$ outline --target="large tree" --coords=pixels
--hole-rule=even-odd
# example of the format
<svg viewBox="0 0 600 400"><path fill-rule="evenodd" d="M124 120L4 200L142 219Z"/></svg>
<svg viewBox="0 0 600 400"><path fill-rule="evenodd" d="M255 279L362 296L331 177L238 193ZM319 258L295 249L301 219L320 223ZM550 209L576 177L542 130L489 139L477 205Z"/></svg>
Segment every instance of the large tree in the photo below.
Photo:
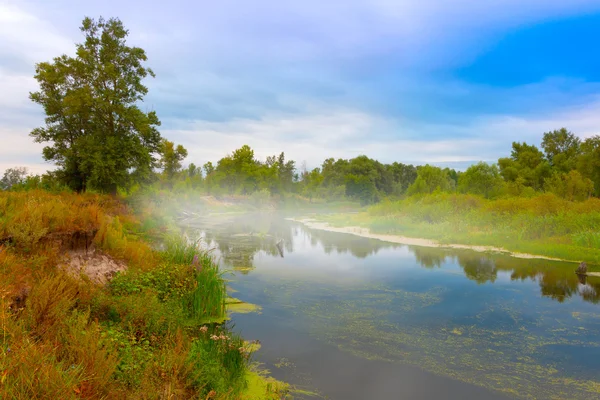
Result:
<svg viewBox="0 0 600 400"><path fill-rule="evenodd" d="M81 191L92 188L105 192L116 193L117 187L128 187L136 181L142 181L150 177L157 161L154 155L160 151L161 138L157 128L161 123L154 111L144 112L138 106L148 91L141 81L149 75L154 77L152 70L144 66L147 56L142 48L126 46L128 32L119 19L97 20L85 18L80 28L85 38L83 43L76 45L76 57L63 55L50 62L37 63L35 78L40 86L40 90L30 94L31 100L41 105L46 113L45 126L33 130L31 134L37 142L51 142L43 151L44 159L57 163L61 179L74 190Z"/></svg>
<svg viewBox="0 0 600 400"><path fill-rule="evenodd" d="M561 173L566 173L576 168L577 161L580 151L581 142L579 138L565 128L544 133L543 137L542 146L547 159L554 170Z"/></svg>
<svg viewBox="0 0 600 400"><path fill-rule="evenodd" d="M544 179L550 176L551 167L549 163L545 158L544 155L536 146L524 143L513 142L511 156L506 158L500 158L498 162L500 173L505 180L509 182L521 182L526 186L530 187L536 190L542 190Z"/></svg>

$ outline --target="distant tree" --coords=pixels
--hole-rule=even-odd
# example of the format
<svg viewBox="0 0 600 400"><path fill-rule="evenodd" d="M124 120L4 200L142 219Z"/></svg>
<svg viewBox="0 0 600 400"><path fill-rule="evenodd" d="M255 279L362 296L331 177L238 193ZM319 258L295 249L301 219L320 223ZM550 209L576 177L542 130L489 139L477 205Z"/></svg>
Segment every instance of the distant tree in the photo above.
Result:
<svg viewBox="0 0 600 400"><path fill-rule="evenodd" d="M498 161L501 176L508 182L515 182L519 179L526 186L538 190L543 189L544 179L550 176L551 168L543 153L535 146L524 143L513 142L511 156L508 158L500 158Z"/></svg>
<svg viewBox="0 0 600 400"><path fill-rule="evenodd" d="M271 180L276 179L276 172L275 159L270 159L273 163L269 166L261 163L255 159L254 152L248 145L244 145L229 155L220 159L214 169L214 173L210 180L214 184L231 193L249 194L259 189L266 188L262 185L265 183L265 173L268 172Z"/></svg>
<svg viewBox="0 0 600 400"><path fill-rule="evenodd" d="M359 200L362 205L370 204L379 200L377 189L373 180L369 179L369 177L364 175L360 176L349 174L346 177L346 181L345 185L346 189L346 195L353 199Z"/></svg>
<svg viewBox="0 0 600 400"><path fill-rule="evenodd" d="M46 160L55 162L59 166L58 173L62 181L77 192L92 188L105 192L116 193L117 186L128 187L137 182L149 179L156 164L155 154L159 152L161 138L157 128L160 122L155 112L142 112L138 106L148 91L141 81L149 75L154 76L153 71L143 65L147 58L143 49L126 45L128 33L119 19L99 20L84 18L81 29L86 41L76 46L76 57L63 55L50 62L37 63L35 78L40 86L40 90L30 94L31 100L43 107L46 114L45 127L36 128L30 133L36 142L51 142L42 152Z"/></svg>
<svg viewBox="0 0 600 400"><path fill-rule="evenodd" d="M174 146L176 145L172 142L165 139L161 140L161 147L160 152L161 156L160 161L160 165L163 169L163 172L168 180L172 181L176 174L181 170L182 166L181 162L186 158L188 154L186 149L181 145Z"/></svg>
<svg viewBox="0 0 600 400"><path fill-rule="evenodd" d="M420 194L429 194L435 191L450 191L454 189L454 181L449 177L447 172L438 167L428 165L417 167L417 177L413 184L408 188L407 192L409 195Z"/></svg>
<svg viewBox="0 0 600 400"><path fill-rule="evenodd" d="M581 142L579 138L565 128L544 133L543 137L542 146L547 159L553 169L559 172L566 173L576 168L578 158L580 151Z"/></svg>
<svg viewBox="0 0 600 400"><path fill-rule="evenodd" d="M463 193L470 193L479 195L488 198L494 197L501 193L503 185L503 180L500 175L499 170L496 164L491 165L483 162L481 162L467 168L467 170L458 177L458 190Z"/></svg>
<svg viewBox="0 0 600 400"><path fill-rule="evenodd" d="M285 159L285 155L282 151L279 156L277 162L279 170L279 177L281 188L285 191L291 191L293 186L295 169L295 163L293 160L287 161Z"/></svg>
<svg viewBox="0 0 600 400"><path fill-rule="evenodd" d="M214 171L215 169L212 163L212 162L209 161L203 165L203 169L206 176L211 175Z"/></svg>
<svg viewBox="0 0 600 400"><path fill-rule="evenodd" d="M573 170L567 173L563 173L557 172L545 181L545 190L553 193L565 199L573 201L581 201L589 198L594 193L594 184L590 179L582 177L580 173L576 170Z"/></svg>
<svg viewBox="0 0 600 400"><path fill-rule="evenodd" d="M349 161L344 159L338 159L337 161L333 158L327 158L323 163L321 168L323 177L323 185L328 188L338 187L345 184L345 177L348 173L348 169Z"/></svg>
<svg viewBox="0 0 600 400"><path fill-rule="evenodd" d="M303 180L304 186L304 195L308 197L312 200L318 194L318 190L321 186L323 181L323 176L319 168L315 168L305 175Z"/></svg>
<svg viewBox="0 0 600 400"><path fill-rule="evenodd" d="M198 176L202 177L202 168L198 167L193 163L190 163L187 168L187 173L188 177L193 178Z"/></svg>
<svg viewBox="0 0 600 400"><path fill-rule="evenodd" d="M406 165L398 162L394 162L393 164L386 166L392 175L395 188L393 190L395 194L400 195L406 192L409 186L413 184L417 177L417 169L412 165Z"/></svg>
<svg viewBox="0 0 600 400"><path fill-rule="evenodd" d="M586 139L581 145L581 153L577 161L577 169L583 176L589 179L594 183L595 195L596 196L600 197L600 134Z"/></svg>
<svg viewBox="0 0 600 400"><path fill-rule="evenodd" d="M5 190L10 190L13 186L21 184L25 182L28 175L28 169L25 167L15 167L13 168L9 168L5 171L1 180L0 181L0 189Z"/></svg>
<svg viewBox="0 0 600 400"><path fill-rule="evenodd" d="M447 167L443 169L445 170L444 171L453 182L454 187L456 187L457 186L460 173L454 169L452 169Z"/></svg>

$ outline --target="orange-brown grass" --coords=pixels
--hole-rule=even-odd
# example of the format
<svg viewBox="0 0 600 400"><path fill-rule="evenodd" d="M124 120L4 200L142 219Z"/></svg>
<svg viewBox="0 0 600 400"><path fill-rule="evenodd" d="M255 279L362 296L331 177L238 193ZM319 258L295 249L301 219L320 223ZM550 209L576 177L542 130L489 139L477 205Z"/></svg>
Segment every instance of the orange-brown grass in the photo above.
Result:
<svg viewBox="0 0 600 400"><path fill-rule="evenodd" d="M94 230L98 228L104 213L103 206L108 206L110 201L98 195L79 195L66 193L59 195L53 195L39 190L23 192L0 192L0 238L14 237L17 241L26 240L28 244L35 244L38 239L49 233L59 233Z"/></svg>
<svg viewBox="0 0 600 400"><path fill-rule="evenodd" d="M123 225L120 220L121 216L109 217L104 219L95 237L94 241L96 245L108 253L115 257L126 261L130 267L136 267L143 270L147 270L154 267L158 261L157 253L145 242L127 236L123 229ZM136 221L130 217L129 221Z"/></svg>
<svg viewBox="0 0 600 400"><path fill-rule="evenodd" d="M0 398L42 399L202 398L225 399L240 398L239 388L235 393L230 387L214 392L212 387L198 385L198 373L207 375L205 381L213 383L221 380L220 369L207 369L203 363L195 364L190 358L193 346L199 340L210 340L200 334L200 322L191 317L179 296L166 296L167 288L160 284L164 277L185 296L189 281L194 280L193 269L190 265L178 265L138 238L144 225L123 203L111 197L91 194L79 195L70 193L52 194L41 191L0 193ZM93 242L98 249L124 261L132 269L131 274L121 276L121 292L110 286L101 287L84 278L75 278L58 268L64 252L64 245L60 241L80 232L95 233ZM229 380L231 387L243 388L243 381ZM245 365L238 365L243 376ZM223 361L216 360L212 365L219 365Z"/></svg>

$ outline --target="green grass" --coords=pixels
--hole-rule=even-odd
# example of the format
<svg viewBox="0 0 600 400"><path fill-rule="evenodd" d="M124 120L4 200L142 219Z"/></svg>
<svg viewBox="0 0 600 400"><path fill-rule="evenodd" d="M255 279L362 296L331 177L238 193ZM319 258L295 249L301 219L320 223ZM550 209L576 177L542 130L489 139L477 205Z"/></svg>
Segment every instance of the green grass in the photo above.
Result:
<svg viewBox="0 0 600 400"><path fill-rule="evenodd" d="M0 247L0 398L65 398L156 398L182 398L243 399L252 373L249 347L224 324L227 286L212 255L186 239L174 236L167 238L164 251L159 251L142 239L150 229L156 233L163 229L162 216L144 224L143 216L152 215L153 208L135 211L110 197L71 194L52 194L37 191L25 193L0 193L0 235L7 240ZM57 266L64 254L60 240L70 241L80 231L96 233L93 242L98 250L127 264L128 269L116 275L107 286L100 286L87 279L70 276ZM199 255L197 266L191 265L195 255ZM227 339L210 338L218 333Z"/></svg>
<svg viewBox="0 0 600 400"><path fill-rule="evenodd" d="M373 233L394 234L435 240L445 244L459 244L501 247L512 252L520 252L558 258L573 261L586 261L591 263L600 264L600 199L593 199L583 202L570 202L548 194L529 199L521 198L494 200L489 200L469 195L436 194L431 196L410 198L395 202L385 202L371 207L358 214L341 214L318 217L336 226L360 226L369 228Z"/></svg>

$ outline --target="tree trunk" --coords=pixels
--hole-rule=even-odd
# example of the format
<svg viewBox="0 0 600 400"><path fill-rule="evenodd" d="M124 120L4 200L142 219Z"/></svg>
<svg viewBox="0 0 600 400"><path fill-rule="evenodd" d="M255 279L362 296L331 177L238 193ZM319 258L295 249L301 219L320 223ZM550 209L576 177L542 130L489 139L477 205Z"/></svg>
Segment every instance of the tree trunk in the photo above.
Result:
<svg viewBox="0 0 600 400"><path fill-rule="evenodd" d="M108 185L108 194L109 194L114 197L117 195L117 185L116 183L112 183Z"/></svg>

